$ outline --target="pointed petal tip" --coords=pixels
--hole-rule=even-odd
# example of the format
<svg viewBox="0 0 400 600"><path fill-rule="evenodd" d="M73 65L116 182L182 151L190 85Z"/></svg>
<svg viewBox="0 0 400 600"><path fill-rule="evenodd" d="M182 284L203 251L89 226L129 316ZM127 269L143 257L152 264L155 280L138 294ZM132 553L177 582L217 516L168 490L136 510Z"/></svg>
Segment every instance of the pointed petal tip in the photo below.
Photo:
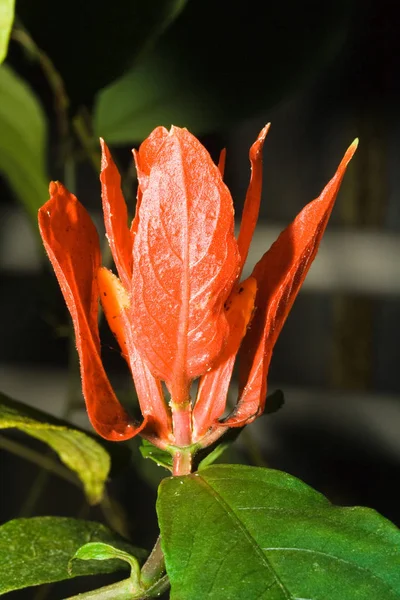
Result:
<svg viewBox="0 0 400 600"><path fill-rule="evenodd" d="M54 195L57 191L58 187L58 182L54 181L51 181L49 185L49 192L50 196Z"/></svg>
<svg viewBox="0 0 400 600"><path fill-rule="evenodd" d="M111 156L110 151L106 143L103 138L99 138L101 149L101 172L102 172L106 169L109 164Z"/></svg>
<svg viewBox="0 0 400 600"><path fill-rule="evenodd" d="M356 137L350 146L349 149L353 149L354 152L357 148L359 143L359 139L357 136L357 139Z"/></svg>
<svg viewBox="0 0 400 600"><path fill-rule="evenodd" d="M257 137L261 138L265 138L271 126L271 122L268 122L261 130L259 136Z"/></svg>
<svg viewBox="0 0 400 600"><path fill-rule="evenodd" d="M360 139L356 138L355 139L350 145L346 151L344 155L338 170L342 167L347 168L348 165L350 161L353 157L356 151L358 146L359 140Z"/></svg>

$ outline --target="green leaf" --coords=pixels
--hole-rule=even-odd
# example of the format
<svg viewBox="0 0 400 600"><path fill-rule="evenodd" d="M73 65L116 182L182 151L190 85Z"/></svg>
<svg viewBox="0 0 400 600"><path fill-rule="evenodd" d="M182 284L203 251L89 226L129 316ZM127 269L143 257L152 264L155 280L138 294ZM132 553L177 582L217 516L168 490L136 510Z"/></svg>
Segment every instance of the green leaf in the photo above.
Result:
<svg viewBox="0 0 400 600"><path fill-rule="evenodd" d="M155 446L148 441L142 438L139 449L141 454L143 458L148 458L155 462L158 466L162 466L172 472L172 457L170 453L166 451L160 449Z"/></svg>
<svg viewBox="0 0 400 600"><path fill-rule="evenodd" d="M290 4L290 10L285 2L268 3L268 15L264 22L260 12L251 3L232 5L231 0L202 0L202 2L191 2L149 53L133 65L130 71L100 92L97 97L94 116L96 133L112 144L140 142L159 124L168 127L172 124L187 127L198 135L218 130L233 122L267 110L295 88L323 70L341 49L346 38L353 2L342 0L319 7L311 0Z"/></svg>
<svg viewBox="0 0 400 600"><path fill-rule="evenodd" d="M119 560L100 561L96 560L74 561L70 569L70 562L80 547L89 542L103 542L137 557L141 562L145 558L146 552L133 546L99 523L60 517L36 517L28 519L18 519L10 521L0 527L0 595L10 591L36 585L69 579L77 576L112 572L126 568L126 563L120 560L121 556L114 556Z"/></svg>
<svg viewBox="0 0 400 600"><path fill-rule="evenodd" d="M102 560L119 559L127 562L139 579L140 573L140 566L137 558L124 551L102 542L89 542L78 549L72 559L89 560Z"/></svg>
<svg viewBox="0 0 400 600"><path fill-rule="evenodd" d="M9 39L14 18L15 0L0 0L0 64L3 62L7 54Z"/></svg>
<svg viewBox="0 0 400 600"><path fill-rule="evenodd" d="M208 467L214 463L231 445L232 441L225 441L227 442L222 442L217 445L210 453L205 456L205 458L200 461L198 465L198 470L200 471Z"/></svg>
<svg viewBox="0 0 400 600"><path fill-rule="evenodd" d="M90 542L79 548L71 560L79 559L82 560L99 560L101 561L113 559L124 561L129 565L131 572L129 579L117 584L121 597L127 596L130 600L135 594L143 591L140 581L140 566L136 557L116 547L100 542Z"/></svg>
<svg viewBox="0 0 400 600"><path fill-rule="evenodd" d="M141 0L119 0L111 5L109 0L67 0L34 0L18 0L18 16L36 43L51 59L62 78L73 108L85 104L91 104L94 93L120 76L140 58L185 7L187 0L159 0L155 3Z"/></svg>
<svg viewBox="0 0 400 600"><path fill-rule="evenodd" d="M191 600L196 597L211 600L247 600L251 598L270 600L400 600L400 530L373 510L364 508L345 508L333 506L326 498L299 480L285 473L267 469L234 465L217 465L186 477L169 478L161 482L157 509L167 570L171 583L171 600Z"/></svg>
<svg viewBox="0 0 400 600"><path fill-rule="evenodd" d="M1 65L0 70L0 170L32 219L37 222L37 209L48 199L48 179L45 166L45 149L47 133L45 115L37 99L26 83L21 79L6 65Z"/></svg>
<svg viewBox="0 0 400 600"><path fill-rule="evenodd" d="M86 433L67 426L62 422L48 415L9 398L0 393L0 429L15 428L47 444L57 453L61 461L78 476L82 483L89 503L95 504L101 501L105 484L110 468L110 456L101 445Z"/></svg>

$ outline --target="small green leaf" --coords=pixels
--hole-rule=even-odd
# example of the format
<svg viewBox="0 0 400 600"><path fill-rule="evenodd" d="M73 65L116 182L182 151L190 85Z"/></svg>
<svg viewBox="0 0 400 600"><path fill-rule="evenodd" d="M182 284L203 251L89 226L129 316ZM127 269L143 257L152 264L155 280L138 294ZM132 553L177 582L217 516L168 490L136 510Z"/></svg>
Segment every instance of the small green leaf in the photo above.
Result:
<svg viewBox="0 0 400 600"><path fill-rule="evenodd" d="M140 568L137 558L124 551L102 542L89 542L78 549L72 559L89 560L98 560L121 559L128 563L132 569L138 573L140 573Z"/></svg>
<svg viewBox="0 0 400 600"><path fill-rule="evenodd" d="M290 475L274 470L234 465L217 465L189 476L164 479L160 486L157 508L163 549L171 585L171 600L191 600L196 597L211 600L247 600L251 598L270 600L306 599L311 600L400 600L400 530L373 510L364 508L345 508L333 506L325 497Z"/></svg>
<svg viewBox="0 0 400 600"><path fill-rule="evenodd" d="M0 64L3 62L7 54L9 39L14 18L15 0L0 0Z"/></svg>
<svg viewBox="0 0 400 600"><path fill-rule="evenodd" d="M46 128L46 119L41 106L28 85L21 79L6 65L1 65L0 70L0 170L8 181L10 186L36 225L38 208L48 199L48 179L45 166L45 150L47 133Z"/></svg>
<svg viewBox="0 0 400 600"><path fill-rule="evenodd" d="M158 466L162 466L172 472L172 458L171 454L166 451L160 449L155 446L148 441L142 438L139 449L143 457L153 460Z"/></svg>
<svg viewBox="0 0 400 600"><path fill-rule="evenodd" d="M65 425L63 422L23 404L11 399L0 393L0 429L15 428L49 445L58 455L61 461L78 476L82 483L89 503L95 504L101 501L105 484L110 468L110 458L107 452L100 444L87 434L83 432Z"/></svg>
<svg viewBox="0 0 400 600"><path fill-rule="evenodd" d="M70 561L83 545L92 542L102 542L131 555L137 557L141 562L145 558L146 552L131 545L101 524L82 520L56 517L37 517L28 519L17 519L0 526L0 596L10 591L41 584L59 581L82 575L88 575L100 573L107 573L126 568L126 562L116 555L109 558L118 559L102 561L96 560L74 561L70 570Z"/></svg>
<svg viewBox="0 0 400 600"><path fill-rule="evenodd" d="M103 560L118 559L127 562L131 569L131 576L130 578L139 589L140 585L140 566L136 557L116 547L100 542L90 542L80 547L72 558L72 560L78 559L83 560Z"/></svg>

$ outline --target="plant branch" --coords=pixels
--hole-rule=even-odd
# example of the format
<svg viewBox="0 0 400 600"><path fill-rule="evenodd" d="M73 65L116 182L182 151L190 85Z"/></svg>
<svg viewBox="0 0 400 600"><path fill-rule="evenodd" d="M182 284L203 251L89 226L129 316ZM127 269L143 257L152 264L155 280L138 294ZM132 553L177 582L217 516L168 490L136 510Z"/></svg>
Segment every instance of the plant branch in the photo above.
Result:
<svg viewBox="0 0 400 600"><path fill-rule="evenodd" d="M54 96L54 104L60 136L63 143L66 144L69 137L69 120L68 115L69 103L69 99L66 92L63 80L56 68L54 64L45 52L39 48L35 42L23 26L19 20L16 20L17 25L13 27L12 38L21 44L40 65Z"/></svg>
<svg viewBox="0 0 400 600"><path fill-rule="evenodd" d="M145 588L149 588L155 584L153 583L158 581L162 576L165 572L165 562L163 553L161 547L161 539L159 535L152 551L147 560L143 566L141 570L141 581Z"/></svg>
<svg viewBox="0 0 400 600"><path fill-rule="evenodd" d="M59 477L79 487L81 487L79 480L73 475L73 473L54 460L49 456L45 455L27 447L20 443L0 435L0 448L1 448L35 464L39 467L53 473Z"/></svg>

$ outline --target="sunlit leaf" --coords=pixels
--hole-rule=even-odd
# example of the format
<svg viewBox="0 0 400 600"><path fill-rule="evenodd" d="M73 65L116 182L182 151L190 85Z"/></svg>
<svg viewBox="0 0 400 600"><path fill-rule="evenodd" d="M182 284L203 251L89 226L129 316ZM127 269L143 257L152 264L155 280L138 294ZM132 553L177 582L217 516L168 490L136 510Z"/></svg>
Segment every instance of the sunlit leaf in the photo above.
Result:
<svg viewBox="0 0 400 600"><path fill-rule="evenodd" d="M345 508L333 506L326 498L296 478L278 471L234 465L211 466L190 476L169 478L161 483L157 508L167 570L171 583L171 600L190 600L194 598L247 600L253 598L269 600L321 599L338 600L400 600L400 530L373 510L365 508Z"/></svg>
<svg viewBox="0 0 400 600"><path fill-rule="evenodd" d="M41 106L29 86L6 65L1 65L0 71L0 172L7 180L10 186L36 225L38 208L48 199L48 179L45 166L46 128L46 119Z"/></svg>
<svg viewBox="0 0 400 600"><path fill-rule="evenodd" d="M0 527L0 596L10 591L41 584L59 581L83 575L111 572L127 568L126 562L122 561L118 551L126 553L142 561L146 555L145 551L133 546L99 523L60 517L36 517L28 519L16 519L8 522ZM89 543L101 542L116 548L114 556L109 556L112 560L71 560L79 549Z"/></svg>
<svg viewBox="0 0 400 600"><path fill-rule="evenodd" d="M61 461L78 476L82 483L88 500L92 505L101 501L105 484L110 468L110 457L104 448L91 437L83 432L68 426L50 416L0 394L0 429L15 428L47 444L57 453Z"/></svg>
<svg viewBox="0 0 400 600"><path fill-rule="evenodd" d="M9 38L11 30L14 17L15 0L0 0L0 65L6 57L8 46Z"/></svg>

